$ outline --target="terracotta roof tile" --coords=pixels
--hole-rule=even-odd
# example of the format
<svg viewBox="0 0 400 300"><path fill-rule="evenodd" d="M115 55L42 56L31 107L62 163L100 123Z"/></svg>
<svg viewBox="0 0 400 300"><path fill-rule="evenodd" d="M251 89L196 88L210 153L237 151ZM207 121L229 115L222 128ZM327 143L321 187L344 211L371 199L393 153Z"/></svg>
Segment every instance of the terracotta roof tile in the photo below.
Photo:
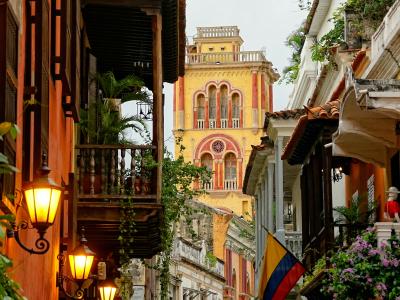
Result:
<svg viewBox="0 0 400 300"><path fill-rule="evenodd" d="M340 100L334 100L317 107L304 107L307 111L306 115L301 117L292 134L288 142L284 148L281 157L282 160L285 160L289 158L298 143L299 139L301 139L306 127L308 122L315 120L339 120Z"/></svg>
<svg viewBox="0 0 400 300"><path fill-rule="evenodd" d="M302 108L302 109L283 110L274 112L266 112L265 115L264 129L267 129L269 122L270 119L290 119L290 118L294 119L298 119L303 115L305 114L306 110Z"/></svg>

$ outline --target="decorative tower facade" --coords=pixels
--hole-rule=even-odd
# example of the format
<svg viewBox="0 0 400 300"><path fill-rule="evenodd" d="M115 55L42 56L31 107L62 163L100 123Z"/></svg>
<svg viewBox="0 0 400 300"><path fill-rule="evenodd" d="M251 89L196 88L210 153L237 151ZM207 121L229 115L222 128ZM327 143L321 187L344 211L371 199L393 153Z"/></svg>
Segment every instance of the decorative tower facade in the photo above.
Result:
<svg viewBox="0 0 400 300"><path fill-rule="evenodd" d="M248 219L252 218L251 203L251 197L242 194L242 185L244 173L251 150L251 145L258 144L263 133L263 127L265 112L272 111L272 103L273 99L272 86L279 76L265 56L262 51L240 51L243 41L239 34L238 26L223 26L221 27L199 27L192 43L187 46L185 76L180 78L175 84L174 93L174 135L182 139L182 143L185 147L184 154L185 161L191 161L197 165L207 166L213 173L211 182L203 187L209 192L200 200L211 206L219 208L223 207L231 210L237 215Z"/></svg>

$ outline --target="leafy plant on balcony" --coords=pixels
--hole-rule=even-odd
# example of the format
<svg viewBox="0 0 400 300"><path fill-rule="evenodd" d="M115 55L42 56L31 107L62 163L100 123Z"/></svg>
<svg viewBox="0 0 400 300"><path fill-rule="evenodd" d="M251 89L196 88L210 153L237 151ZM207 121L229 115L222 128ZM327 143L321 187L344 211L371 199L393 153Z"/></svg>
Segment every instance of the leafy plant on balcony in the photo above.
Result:
<svg viewBox="0 0 400 300"><path fill-rule="evenodd" d="M301 54L305 39L304 25L303 25L289 35L286 40L285 45L289 47L291 51L291 56L289 59L289 65L283 69L283 76L280 78L279 83L287 83L285 84L293 83L297 78L299 73L301 61Z"/></svg>
<svg viewBox="0 0 400 300"><path fill-rule="evenodd" d="M130 116L121 116L119 104L129 101L143 101L149 103L151 102L149 95L144 88L144 82L134 75L130 75L117 81L112 71L104 73L99 73L95 74L94 78L98 84L99 88L102 92L102 97L92 102L87 110L81 110L81 117L80 126L82 133L86 136L87 142L95 144L125 144L129 142L126 137L125 129L131 129L136 132L142 131L144 127L143 121L138 115Z"/></svg>
<svg viewBox="0 0 400 300"><path fill-rule="evenodd" d="M394 0L348 0L335 11L330 21L333 22L333 28L320 38L311 48L313 61L328 62L328 65L332 67L336 67L334 56L335 56L335 48L339 46L345 46L344 33L345 26L344 13L346 12L350 12L356 15L351 25L352 33L364 40L370 38L371 31L374 31L382 21L387 12L394 2Z"/></svg>
<svg viewBox="0 0 400 300"><path fill-rule="evenodd" d="M373 222L372 217L376 210L376 206L374 202L370 202L366 201L361 197L354 197L351 201L349 206L340 206L333 208L333 211L337 213L337 216L335 220L335 225L346 225L346 239L347 245L364 229L368 226L368 224Z"/></svg>
<svg viewBox="0 0 400 300"><path fill-rule="evenodd" d="M398 299L400 292L400 285L398 269L400 264L400 239L394 233L387 242L378 245L375 229L369 228L359 236L348 249L339 251L333 254L330 259L329 266L327 270L327 278L323 280L323 286L321 291L327 296L337 300L344 300L351 299L355 300L374 299L386 299L393 300Z"/></svg>
<svg viewBox="0 0 400 300"><path fill-rule="evenodd" d="M7 270L12 267L12 260L2 253L0 253L0 298L6 300L26 300L26 298L21 295L19 285L12 279L8 276ZM16 125L9 122L0 122L0 140L3 140L3 136L10 134L11 138L15 139L19 131L18 127ZM14 221L14 215L0 215L0 240L3 240L5 237L5 230L13 228L11 225ZM8 174L19 171L18 169L11 165L9 163L7 156L0 152L0 174ZM0 244L1 247L1 241Z"/></svg>
<svg viewBox="0 0 400 300"><path fill-rule="evenodd" d="M118 112L114 111L114 104L107 100L97 100L96 102L91 104L88 110L81 110L81 116L80 127L88 142L94 144L102 144L106 145L115 144L126 144L130 142L126 136L125 129L131 129L137 132L142 131L145 125L139 116L121 116Z"/></svg>
<svg viewBox="0 0 400 300"><path fill-rule="evenodd" d="M115 77L114 73L110 71L107 72L95 74L95 78L98 83L101 90L104 98L113 99L121 99L121 103L134 100L148 102L150 101L148 93L143 89L144 85L143 81L137 77L133 75L129 75L122 79L118 80Z"/></svg>

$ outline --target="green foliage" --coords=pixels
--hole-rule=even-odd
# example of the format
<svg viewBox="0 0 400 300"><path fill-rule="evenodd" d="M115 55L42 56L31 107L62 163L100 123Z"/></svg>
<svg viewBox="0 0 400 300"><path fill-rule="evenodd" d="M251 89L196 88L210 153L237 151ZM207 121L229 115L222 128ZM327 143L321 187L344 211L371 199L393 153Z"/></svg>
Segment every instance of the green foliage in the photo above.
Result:
<svg viewBox="0 0 400 300"><path fill-rule="evenodd" d="M336 67L336 64L334 60L334 56L335 52L333 48L344 44L344 30L345 26L344 17L344 12L349 11L357 15L352 25L356 30L356 32L360 39L365 38L368 31L375 30L381 23L388 10L393 4L395 0L349 0L338 8L333 14L333 16L330 20L333 24L333 28L319 39L312 47L312 60L322 62L328 61L328 66Z"/></svg>
<svg viewBox="0 0 400 300"><path fill-rule="evenodd" d="M141 118L137 116L120 116L119 112L113 111L113 104L109 101L103 101L99 100L90 105L88 110L81 110L81 116L80 127L84 135L88 137L90 143L97 144L125 144L129 142L126 137L125 130L129 128L137 132L139 132L143 130L145 126Z"/></svg>
<svg viewBox="0 0 400 300"><path fill-rule="evenodd" d="M0 252L0 299L7 300L25 300L27 299L20 294L20 288L18 284L8 276L7 270L12 266L12 261L6 256ZM15 139L19 132L19 128L14 124L10 122L0 122L0 140L3 140L3 136L9 134L13 140ZM0 238L2 241L5 237L6 229L12 229L12 223L15 221L15 217L12 215L0 215ZM7 156L0 152L0 174L8 174L19 171L18 169L11 165L9 163Z"/></svg>
<svg viewBox="0 0 400 300"><path fill-rule="evenodd" d="M121 199L120 203L121 207L120 225L119 228L120 234L118 238L121 247L119 251L120 257L120 261L121 265L125 265L125 264L129 263L130 258L133 257L135 245L134 244L134 235L136 231L135 226L135 213L133 207L133 200L130 198L126 199Z"/></svg>
<svg viewBox="0 0 400 300"><path fill-rule="evenodd" d="M381 245L377 245L377 238L375 230L370 228L361 235L357 237L355 241L348 249L339 251L333 254L330 260L330 266L327 270L327 277L323 282L323 286L321 290L325 295L337 300L345 300L350 299L354 300L375 299L397 299L400 294L400 283L398 270L400 263L400 240L396 235L392 235L388 242Z"/></svg>
<svg viewBox="0 0 400 300"><path fill-rule="evenodd" d="M287 38L285 43L291 50L291 56L289 60L290 65L283 69L283 76L280 78L279 83L293 83L297 79L300 67L301 59L301 53L305 40L304 24L302 26L290 34Z"/></svg>
<svg viewBox="0 0 400 300"><path fill-rule="evenodd" d="M215 267L218 261L217 257L211 252L208 251L205 256L205 260L208 265L213 268L214 267Z"/></svg>
<svg viewBox="0 0 400 300"><path fill-rule="evenodd" d="M17 125L10 122L1 122L0 125L0 141L2 141L4 136L8 134L10 135L12 139L15 139L19 132L19 129ZM7 156L0 152L0 175L3 174L10 174L14 172L18 172L18 169L14 166L10 165Z"/></svg>
<svg viewBox="0 0 400 300"><path fill-rule="evenodd" d="M352 224L350 225L363 224L368 223L370 218L374 213L377 207L373 203L364 203L361 197L356 197L352 199L349 207L345 206L339 206L332 209L339 214L335 222L339 224Z"/></svg>
<svg viewBox="0 0 400 300"><path fill-rule="evenodd" d="M129 75L124 78L120 80L116 79L113 72L109 71L105 73L99 73L95 74L95 78L98 82L99 86L103 93L103 97L112 99L117 98L121 98L122 102L134 100L138 100L146 102L150 102L148 93L143 90L144 82L140 79L133 75Z"/></svg>
<svg viewBox="0 0 400 300"><path fill-rule="evenodd" d="M12 265L12 261L4 254L0 253L0 299L17 300L26 300L26 298L21 295L19 285L12 279L8 275L7 271ZM13 215L2 215L0 218L0 238L4 240L6 229L12 229L12 224L15 219Z"/></svg>
<svg viewBox="0 0 400 300"><path fill-rule="evenodd" d="M337 67L334 58L335 51L334 47L344 43L344 21L343 12L344 8L342 7L333 13L333 17L329 21L334 23L333 28L319 39L311 48L311 57L313 61L317 61L321 62L328 61L328 65L332 67Z"/></svg>
<svg viewBox="0 0 400 300"><path fill-rule="evenodd" d="M321 257L316 263L313 268L312 272L305 274L302 286L303 287L307 286L310 282L311 282L320 274L325 270L326 266L326 257Z"/></svg>
<svg viewBox="0 0 400 300"><path fill-rule="evenodd" d="M181 144L179 139L176 144L181 147L177 158L173 159L171 154L166 152L163 162L162 193L162 203L164 206L164 223L161 229L162 252L161 254L158 268L160 272L161 298L163 300L168 299L168 291L170 278L170 274L169 270L175 232L173 225L180 220L182 216L190 216L191 211L186 202L203 193L205 190L197 190L193 189L193 181L198 180L205 182L212 176L206 167L198 167L189 162L185 162L182 153L184 148Z"/></svg>

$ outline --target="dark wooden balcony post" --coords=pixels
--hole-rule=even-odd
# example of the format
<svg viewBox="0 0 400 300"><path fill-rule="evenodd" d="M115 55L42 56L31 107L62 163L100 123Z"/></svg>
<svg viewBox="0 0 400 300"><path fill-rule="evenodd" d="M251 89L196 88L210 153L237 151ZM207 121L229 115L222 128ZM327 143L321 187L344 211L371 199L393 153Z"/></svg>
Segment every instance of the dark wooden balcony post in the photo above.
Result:
<svg viewBox="0 0 400 300"><path fill-rule="evenodd" d="M156 10L152 16L153 32L153 101L154 105L153 124L154 129L153 134L154 142L157 146L156 153L156 161L159 163L157 169L156 192L158 204L161 200L162 172L163 146L163 100L162 90L163 86L162 81L163 70L162 63L162 17L160 11Z"/></svg>
<svg viewBox="0 0 400 300"><path fill-rule="evenodd" d="M324 180L323 184L324 186L323 190L324 196L323 194L324 204L324 216L325 234L326 232L325 241L325 249L327 250L331 249L334 243L334 230L332 202L332 180L331 176L332 162L332 148L330 147L327 148L323 147L323 180Z"/></svg>

